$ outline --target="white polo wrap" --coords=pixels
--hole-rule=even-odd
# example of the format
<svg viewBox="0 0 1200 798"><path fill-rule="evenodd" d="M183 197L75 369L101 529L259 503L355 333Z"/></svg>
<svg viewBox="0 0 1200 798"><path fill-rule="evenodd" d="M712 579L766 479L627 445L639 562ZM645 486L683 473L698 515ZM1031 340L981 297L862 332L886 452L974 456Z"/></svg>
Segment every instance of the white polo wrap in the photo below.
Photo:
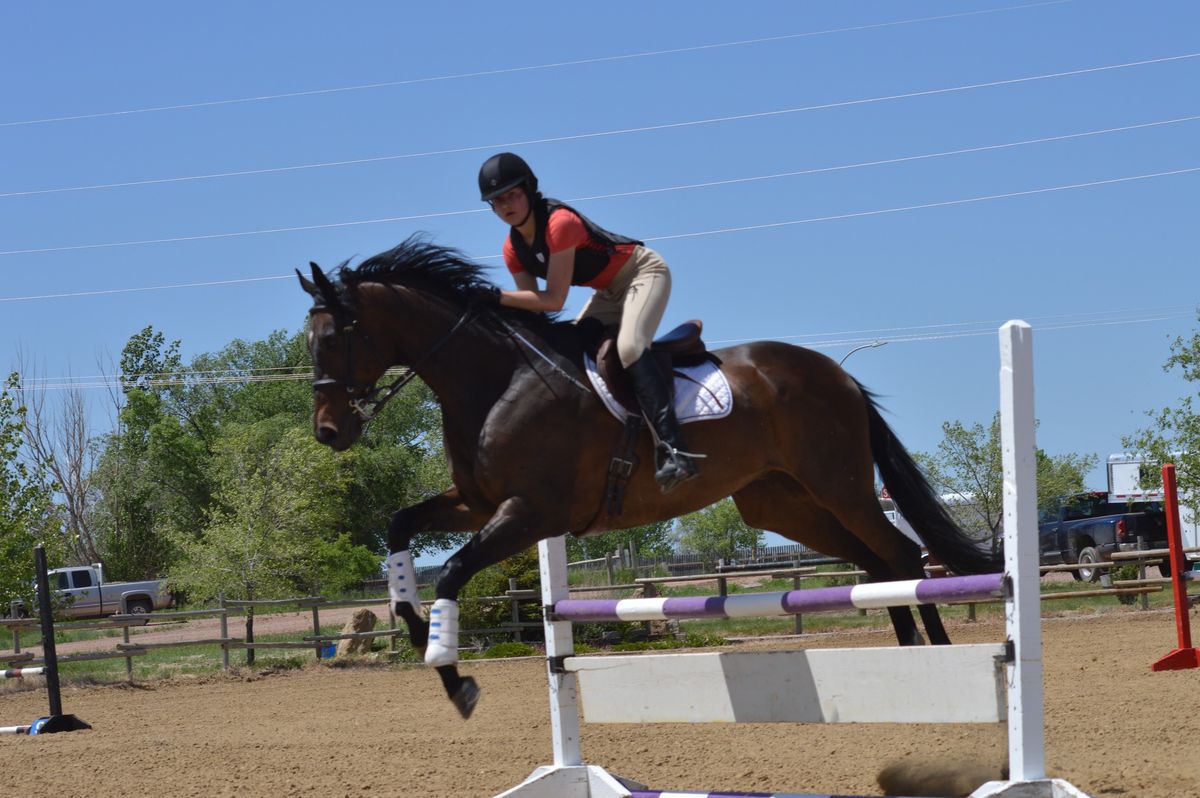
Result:
<svg viewBox="0 0 1200 798"><path fill-rule="evenodd" d="M458 660L459 609L456 602L448 599L436 599L430 611L429 622L430 626L429 637L425 655L425 664L432 666L454 665Z"/></svg>
<svg viewBox="0 0 1200 798"><path fill-rule="evenodd" d="M407 602L413 606L419 617L421 608L412 556L408 549L392 553L387 557L386 562L389 596L393 603L400 602Z"/></svg>

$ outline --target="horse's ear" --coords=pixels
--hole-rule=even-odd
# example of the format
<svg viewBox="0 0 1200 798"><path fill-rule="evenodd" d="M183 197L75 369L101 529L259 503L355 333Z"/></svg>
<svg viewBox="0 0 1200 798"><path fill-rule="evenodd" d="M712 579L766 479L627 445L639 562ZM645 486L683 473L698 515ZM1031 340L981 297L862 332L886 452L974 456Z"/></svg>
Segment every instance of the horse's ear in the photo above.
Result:
<svg viewBox="0 0 1200 798"><path fill-rule="evenodd" d="M320 292L316 285L296 269L296 273L298 277L301 286L303 290L315 299L321 298Z"/></svg>
<svg viewBox="0 0 1200 798"><path fill-rule="evenodd" d="M337 289L321 269L315 262L310 262L315 287L326 304L332 307L339 305L340 301Z"/></svg>

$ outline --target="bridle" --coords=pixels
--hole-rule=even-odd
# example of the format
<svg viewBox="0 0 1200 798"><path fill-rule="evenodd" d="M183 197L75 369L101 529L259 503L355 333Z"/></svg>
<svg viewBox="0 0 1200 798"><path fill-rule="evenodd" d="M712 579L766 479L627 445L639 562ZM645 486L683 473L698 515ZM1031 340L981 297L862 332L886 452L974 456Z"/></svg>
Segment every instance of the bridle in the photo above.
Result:
<svg viewBox="0 0 1200 798"><path fill-rule="evenodd" d="M335 388L344 388L349 398L349 407L364 425L376 417L386 404L417 376L416 368L443 347L476 313L477 306L468 306L449 331L438 340L409 366L406 371L386 385L378 386L374 382L365 383L354 380L355 368L355 351L353 340L356 330L363 337L369 350L375 353L379 350L368 333L357 330L358 318L344 306L331 307L322 303L314 306L310 312L325 311L331 312L345 343L345 362L348 379L340 379L328 376L313 380L313 391Z"/></svg>

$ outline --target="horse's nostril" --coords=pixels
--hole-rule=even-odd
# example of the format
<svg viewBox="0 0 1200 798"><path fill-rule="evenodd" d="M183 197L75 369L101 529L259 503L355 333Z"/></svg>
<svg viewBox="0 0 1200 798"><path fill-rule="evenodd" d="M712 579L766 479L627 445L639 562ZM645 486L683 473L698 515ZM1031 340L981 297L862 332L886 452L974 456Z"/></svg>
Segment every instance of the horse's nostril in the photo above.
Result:
<svg viewBox="0 0 1200 798"><path fill-rule="evenodd" d="M330 445L337 437L337 429L330 425L319 425L316 429L316 437L319 443L326 445Z"/></svg>

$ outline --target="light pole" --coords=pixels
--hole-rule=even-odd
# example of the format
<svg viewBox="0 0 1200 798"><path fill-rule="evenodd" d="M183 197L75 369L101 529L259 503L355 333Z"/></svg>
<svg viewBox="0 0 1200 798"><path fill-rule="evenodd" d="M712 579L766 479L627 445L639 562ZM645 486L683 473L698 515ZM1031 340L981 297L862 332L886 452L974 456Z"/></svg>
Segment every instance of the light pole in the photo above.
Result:
<svg viewBox="0 0 1200 798"><path fill-rule="evenodd" d="M849 351L839 362L840 367L851 355L860 350L868 348L876 348L884 345L889 342L885 340L877 340L870 343L861 345Z"/></svg>

